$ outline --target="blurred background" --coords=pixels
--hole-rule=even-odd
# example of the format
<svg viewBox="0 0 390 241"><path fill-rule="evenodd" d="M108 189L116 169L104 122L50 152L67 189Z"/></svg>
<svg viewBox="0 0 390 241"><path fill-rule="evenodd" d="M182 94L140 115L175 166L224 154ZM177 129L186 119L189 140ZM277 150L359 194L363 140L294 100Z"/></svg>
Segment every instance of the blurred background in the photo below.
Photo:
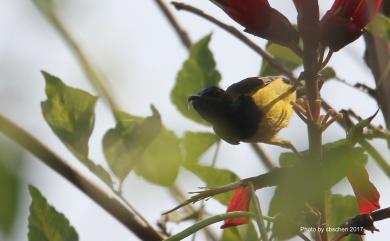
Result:
<svg viewBox="0 0 390 241"><path fill-rule="evenodd" d="M187 130L211 131L183 117L170 101L170 92L174 85L176 76L188 54L154 1L116 0L106 1L100 0L58 1L58 12L64 24L102 73L108 76L110 89L124 111L141 116L150 115L150 104L154 104L161 113L165 126L173 130L180 136ZM44 92L45 82L39 70L44 70L61 78L67 84L97 94L87 80L69 48L49 22L43 17L30 0L0 0L0 113L21 126L98 183L101 184L65 147L49 128L41 114L40 102L46 99ZM4 164L17 175L18 183L13 189L15 197L14 204L17 211L17 216L6 232L0 232L0 240L11 241L27 240L27 222L30 199L27 188L29 184L35 185L56 209L64 213L78 232L81 240L137 240L134 235L82 193L30 154L22 150L0 134L1 146L15 152L13 160L22 160ZM196 41L212 32L211 48L222 76L221 86L226 87L237 81L259 73L262 60L252 50L224 31L204 20L185 12L178 12L169 6L189 33L192 40ZM155 223L163 212L177 204L166 189L150 183L132 173L126 180L124 186L125 196L150 222ZM341 51L335 54L330 64L337 70L338 76L353 84L359 82L374 87L374 82L370 71L363 62L364 41L360 39ZM378 108L376 102L362 93L335 81L328 81L322 91L324 98L337 109L351 108L364 117L372 115ZM217 162L218 167L230 169L243 178L264 173L266 169L248 145L233 146L223 142ZM90 158L96 162L107 167L102 150L101 140L105 132L116 124L106 102L100 99L97 105L95 129L90 141ZM381 207L390 207L389 179L371 159L367 164L371 179L381 194ZM308 148L306 126L295 116L289 127L281 132L280 136L290 140L301 150ZM243 29L207 0L185 0L185 2L201 8L217 18L238 28ZM205 184L184 169L180 173L177 183L184 191L193 191ZM270 0L271 5L287 15L295 23L296 13L292 1ZM386 241L390 234L390 220L376 223L381 232L374 235L368 234L367 240ZM345 132L334 124L324 135L325 142L331 142L345 137ZM274 189L258 191L265 212ZM222 213L226 209L211 199L206 206L206 210L212 213ZM352 194L352 190L345 180L332 189L335 193ZM282 149L266 145L262 145L272 159L276 161ZM390 157L385 141L373 141L386 159ZM179 225L169 225L168 229L174 233L188 226L191 222L185 222ZM323 0L321 4L322 14L328 9L333 1ZM210 163L214 147L202 158L202 163ZM382 116L378 115L372 123L383 124ZM248 36L263 47L266 41ZM219 233L219 224L211 226ZM203 240L200 234L197 240Z"/></svg>

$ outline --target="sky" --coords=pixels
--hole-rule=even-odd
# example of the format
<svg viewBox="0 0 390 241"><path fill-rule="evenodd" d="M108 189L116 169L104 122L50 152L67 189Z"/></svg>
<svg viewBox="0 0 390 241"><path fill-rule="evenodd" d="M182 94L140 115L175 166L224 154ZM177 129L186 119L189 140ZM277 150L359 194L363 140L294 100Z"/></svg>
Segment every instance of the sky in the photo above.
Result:
<svg viewBox="0 0 390 241"><path fill-rule="evenodd" d="M82 47L98 69L108 77L110 89L123 110L133 114L145 116L150 114L150 104L154 104L162 115L164 124L180 136L186 131L211 131L182 117L172 104L169 97L177 74L188 54L153 1L117 0L106 1L100 0L57 0L59 15L67 28ZM37 10L31 0L0 0L0 113L24 128L93 180L102 185L89 171L76 160L56 137L44 120L41 113L40 102L46 99L44 92L44 81L39 71L44 70L61 78L69 85L97 94L84 75L71 51L55 30ZM31 155L25 151L26 160L21 176L24 182L18 222L12 236L5 241L27 241L27 221L30 199L27 190L28 183L36 186L56 209L64 213L78 232L81 240L137 240L129 231L82 193ZM252 50L224 31L204 20L185 12L178 12L171 8L194 42L212 32L211 48L222 76L221 86L226 87L239 80L258 74L262 60ZM125 181L125 196L152 223L156 221L162 212L173 207L176 203L166 189L151 184L132 173ZM338 75L351 83L362 82L374 87L374 82L369 70L364 64L362 58L365 43L360 39L336 54L329 64L337 70ZM332 81L324 85L322 96L337 109L352 108L362 116L368 117L378 109L376 103L365 95L342 84ZM233 146L223 142L217 162L218 167L231 169L242 178L257 175L266 171L248 145ZM97 105L95 128L90 143L90 157L97 163L107 166L104 159L101 144L104 133L116 124L105 101L100 99ZM289 127L281 132L279 136L292 140L299 150L307 148L306 126L295 116ZM386 188L390 181L371 159L367 165L373 181L382 195L381 203L383 207L390 206L390 191ZM203 9L217 18L242 30L243 29L207 0L183 0L187 3ZM177 183L186 191L192 191L204 184L188 172L181 170ZM291 0L271 0L271 5L285 14L294 22L296 13ZM390 221L376 224L382 232L367 236L367 240L385 241L390 234ZM345 132L335 124L324 135L324 143L344 138ZM265 210L272 195L273 189L257 191ZM282 150L277 147L263 145L270 157L276 161ZM207 204L207 210L213 213L221 213L226 210L211 199ZM352 193L351 188L343 182L334 187L333 192ZM390 156L385 143L381 141L374 141L375 145L386 158ZM178 232L191 223L169 226L172 232ZM320 2L322 14L330 7L331 1ZM202 163L210 163L213 149L202 158ZM248 36L261 46L266 45L264 40ZM374 124L383 124L383 118L379 116L374 120ZM216 231L219 225L213 225Z"/></svg>

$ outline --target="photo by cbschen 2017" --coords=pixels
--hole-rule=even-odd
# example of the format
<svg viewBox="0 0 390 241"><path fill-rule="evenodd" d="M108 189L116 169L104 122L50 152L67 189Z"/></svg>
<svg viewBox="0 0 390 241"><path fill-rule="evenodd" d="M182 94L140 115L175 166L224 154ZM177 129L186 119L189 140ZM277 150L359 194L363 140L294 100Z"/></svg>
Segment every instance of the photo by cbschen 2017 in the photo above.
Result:
<svg viewBox="0 0 390 241"><path fill-rule="evenodd" d="M140 1L46 0L8 1L2 0L0 12L0 176L0 241L58 241L99 240L190 241L268 241L289 240L320 241L387 241L390 234L390 192L388 188L390 173L390 2L381 0L194 0L180 1L160 0Z"/></svg>

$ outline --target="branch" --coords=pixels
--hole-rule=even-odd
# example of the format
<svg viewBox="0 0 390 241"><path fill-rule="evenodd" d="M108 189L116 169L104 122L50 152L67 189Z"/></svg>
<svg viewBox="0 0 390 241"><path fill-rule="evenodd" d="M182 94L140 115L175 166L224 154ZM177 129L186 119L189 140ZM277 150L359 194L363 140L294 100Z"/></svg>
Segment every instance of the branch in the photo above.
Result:
<svg viewBox="0 0 390 241"><path fill-rule="evenodd" d="M347 81L346 80L336 76L334 79L335 80L345 85L361 92L367 94L372 98L376 100L377 100L377 90L370 87L363 83L360 83L352 84Z"/></svg>
<svg viewBox="0 0 390 241"><path fill-rule="evenodd" d="M201 10L192 6L179 2L171 2L178 10L184 10L199 16L215 24L225 30L239 39L261 56L273 67L281 71L281 73L285 75L292 80L296 80L296 78L287 67L282 64L266 51L260 47L235 28L220 21Z"/></svg>
<svg viewBox="0 0 390 241"><path fill-rule="evenodd" d="M158 241L163 240L163 236L149 226L138 218L110 194L83 175L82 173L71 166L64 160L59 157L31 135L7 119L0 115L0 131L15 142L22 146L34 155L44 163L67 180L98 204L120 222L142 240L149 241Z"/></svg>
<svg viewBox="0 0 390 241"><path fill-rule="evenodd" d="M255 190L257 190L266 187L275 186L280 183L280 179L284 176L286 169L284 168L275 168L267 173L261 175L240 180L220 187L214 188L210 188L204 191L192 192L189 194L196 194L181 204L170 210L162 214L164 215L170 213L176 210L189 204L198 202L198 201L212 197L218 194L225 193L236 189L242 187L248 186L249 182L253 185Z"/></svg>
<svg viewBox="0 0 390 241"><path fill-rule="evenodd" d="M162 0L155 0L155 2L158 6L173 28L179 37L184 46L188 49L191 47L192 43L192 42L187 32L181 27L179 23L174 16L170 11L166 5L164 4Z"/></svg>
<svg viewBox="0 0 390 241"><path fill-rule="evenodd" d="M179 187L175 186L171 188L170 189L171 194L175 197L179 204L186 201L187 200L184 195L181 191ZM208 238L213 241L217 241L218 239L214 233L207 227L203 230ZM187 207L187 211L188 211L191 213L195 213L197 212L195 208L191 205L189 205L185 207Z"/></svg>
<svg viewBox="0 0 390 241"><path fill-rule="evenodd" d="M256 191L254 188L253 184L250 183L249 185L251 192L251 200L252 200L256 215L255 217L256 221L261 237L262 240L265 241L269 241L269 239L267 233L267 232L264 221L264 217L262 213L260 202L257 196L256 195Z"/></svg>
<svg viewBox="0 0 390 241"><path fill-rule="evenodd" d="M376 231L379 231L374 225L375 222L390 218L390 208L386 208L370 213L372 214L364 214L358 215L344 223L345 224L340 225L340 228L341 232L332 240L335 241L339 241L351 234L365 235L365 230L371 231L372 233Z"/></svg>
<svg viewBox="0 0 390 241"><path fill-rule="evenodd" d="M269 171L275 168L276 167L272 160L270 158L261 147L259 144L252 143L251 146L252 148L256 153L259 157L259 158Z"/></svg>
<svg viewBox="0 0 390 241"><path fill-rule="evenodd" d="M200 221L179 233L170 237L164 241L179 241L204 228L212 224L222 221L226 219L244 217L255 217L255 215L251 212L244 212L240 211L238 212L234 212L226 213L214 216ZM263 217L268 219L269 220L274 220L270 217Z"/></svg>
<svg viewBox="0 0 390 241"><path fill-rule="evenodd" d="M73 37L68 31L58 16L55 10L53 5L48 3L47 2L48 6L44 6L45 4L38 0L32 0L38 9L49 21L60 35L71 50L80 64L82 70L89 81L93 87L97 90L99 94L106 98L112 110L118 110L118 105L114 97L110 93L106 86L106 82L104 78L98 73L89 59L77 42Z"/></svg>

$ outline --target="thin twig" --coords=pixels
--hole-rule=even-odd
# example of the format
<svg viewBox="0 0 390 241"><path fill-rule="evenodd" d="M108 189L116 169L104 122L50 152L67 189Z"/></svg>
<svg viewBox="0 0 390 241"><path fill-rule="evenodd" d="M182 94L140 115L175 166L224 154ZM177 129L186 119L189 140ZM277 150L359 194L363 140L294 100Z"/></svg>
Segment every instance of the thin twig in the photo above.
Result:
<svg viewBox="0 0 390 241"><path fill-rule="evenodd" d="M155 0L155 2L158 6L173 28L179 37L184 46L188 49L191 47L192 43L192 42L187 32L182 28L180 24L176 19L175 17L168 8L165 3L161 0Z"/></svg>
<svg viewBox="0 0 390 241"><path fill-rule="evenodd" d="M387 219L390 219L390 207L388 208L383 209L370 213L372 214L364 214L358 215L345 222L344 224L340 225L340 228L341 232L332 240L335 241L339 241L351 234L365 235L365 230L371 231L372 232L379 231L374 225L375 222Z"/></svg>
<svg viewBox="0 0 390 241"><path fill-rule="evenodd" d="M298 233L298 236L305 241L312 241L302 233Z"/></svg>
<svg viewBox="0 0 390 241"><path fill-rule="evenodd" d="M144 223L150 227L148 228L153 228L149 222L142 216L128 200L124 197L122 192L116 190L112 188L111 189L124 204L137 216L137 218L141 219L143 223Z"/></svg>
<svg viewBox="0 0 390 241"><path fill-rule="evenodd" d="M208 218L204 220L200 221L179 233L172 236L165 240L166 241L179 241L202 229L210 225L215 223L220 222L226 219L236 218L243 217L254 217L254 214L250 212L244 212L238 211L240 212L231 212L218 215ZM272 220L274 219L270 218L268 219Z"/></svg>
<svg viewBox="0 0 390 241"><path fill-rule="evenodd" d="M213 156L212 159L211 167L213 167L214 168L216 164L220 148L220 146L221 142L219 140L216 145L215 151ZM196 221L201 221L199 220L203 219L205 207L205 200L202 200L202 202L198 211L199 215L198 216L198 220ZM192 241L195 241L196 239L196 233L194 233L194 235L192 237Z"/></svg>
<svg viewBox="0 0 390 241"><path fill-rule="evenodd" d="M331 59L332 55L333 55L333 51L329 51L325 59L320 66L319 70L321 70L326 67Z"/></svg>
<svg viewBox="0 0 390 241"><path fill-rule="evenodd" d="M259 158L269 171L275 168L276 167L272 160L270 158L260 146L259 144L252 143L251 145L252 149L256 152L259 157Z"/></svg>
<svg viewBox="0 0 390 241"><path fill-rule="evenodd" d="M269 241L267 231L265 226L264 219L261 208L259 199L257 198L255 189L252 183L249 183L249 185L251 192L251 199L253 203L254 208L256 213L255 219L260 232L261 238L264 241Z"/></svg>
<svg viewBox="0 0 390 241"><path fill-rule="evenodd" d="M210 21L233 35L239 39L261 56L273 67L281 71L281 73L285 75L293 81L297 79L296 78L287 67L282 64L266 51L260 47L235 28L220 21L210 15L199 9L181 2L171 2L178 10L184 10L192 13Z"/></svg>
<svg viewBox="0 0 390 241"><path fill-rule="evenodd" d="M214 196L218 194L225 193L234 190L238 188L247 186L249 182L252 183L256 190L267 187L274 186L279 184L282 176L283 177L287 169L283 168L274 168L274 169L264 174L248 178L242 179L236 182L231 183L220 187L212 188L203 191L191 192L189 194L196 194L184 202L170 210L163 213L164 215L172 212L191 203L195 203L201 200Z"/></svg>
<svg viewBox="0 0 390 241"><path fill-rule="evenodd" d="M336 76L334 79L335 80L340 83L341 83L345 85L368 95L376 100L377 98L377 93L376 89L374 89L362 83L360 83L352 84L347 81L346 80Z"/></svg>
<svg viewBox="0 0 390 241"><path fill-rule="evenodd" d="M94 88L103 95L102 96L106 98L110 105L111 109L116 110L118 109L118 105L115 100L110 93L105 85L105 80L102 79L100 74L98 74L94 67L78 44L67 30L57 15L52 5L47 9L40 4L38 0L34 0L34 2L37 7L41 12L50 22L58 32L68 45L75 55L81 66L86 76Z"/></svg>
<svg viewBox="0 0 390 241"><path fill-rule="evenodd" d="M105 191L84 175L55 154L31 135L7 119L0 115L0 131L15 142L22 146L34 155L40 160L67 180L98 204L120 222L142 240L149 241L158 241L163 240L163 236L141 220L124 206L110 194Z"/></svg>

